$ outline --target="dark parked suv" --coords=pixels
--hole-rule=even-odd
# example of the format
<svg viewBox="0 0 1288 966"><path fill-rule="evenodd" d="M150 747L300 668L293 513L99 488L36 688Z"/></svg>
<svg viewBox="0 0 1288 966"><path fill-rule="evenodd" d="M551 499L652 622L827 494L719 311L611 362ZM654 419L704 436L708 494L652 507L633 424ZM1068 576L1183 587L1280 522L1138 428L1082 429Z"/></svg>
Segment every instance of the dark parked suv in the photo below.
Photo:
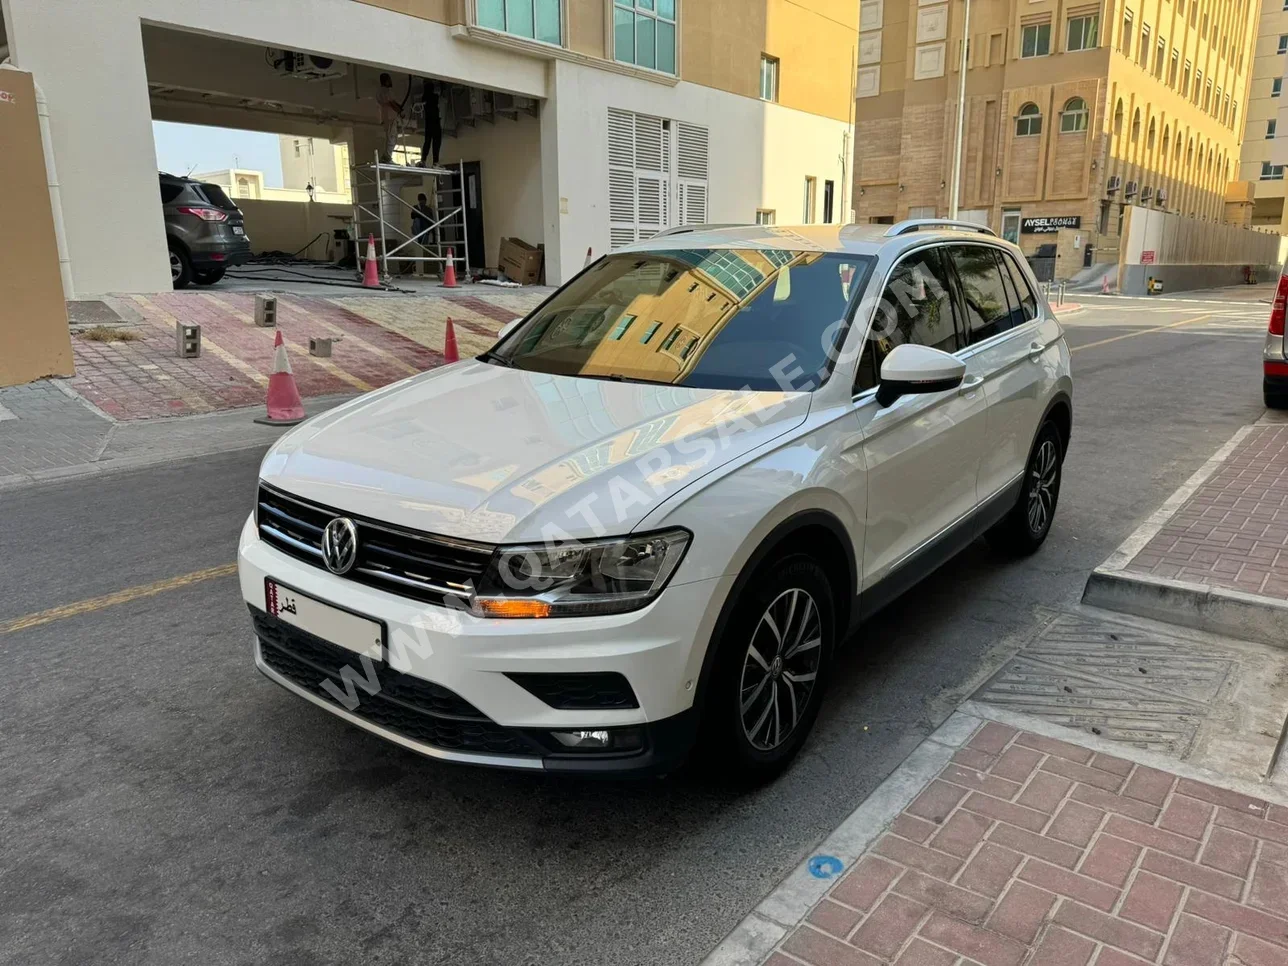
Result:
<svg viewBox="0 0 1288 966"><path fill-rule="evenodd" d="M245 232L243 214L220 186L162 173L159 177L173 286L178 290L193 282L202 285L213 285L223 277L227 268L245 263L251 256L250 242Z"/></svg>

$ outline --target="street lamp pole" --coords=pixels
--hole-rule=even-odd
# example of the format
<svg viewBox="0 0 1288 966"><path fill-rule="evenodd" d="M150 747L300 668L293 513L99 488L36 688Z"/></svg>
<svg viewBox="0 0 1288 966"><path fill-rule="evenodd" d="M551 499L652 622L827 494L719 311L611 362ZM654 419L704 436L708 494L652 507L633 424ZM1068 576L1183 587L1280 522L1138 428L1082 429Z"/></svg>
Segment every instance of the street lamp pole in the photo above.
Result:
<svg viewBox="0 0 1288 966"><path fill-rule="evenodd" d="M958 111L955 136L950 207L950 218L957 219L959 215L965 110L966 76L969 48L969 33L971 0L965 0L965 9L961 50Z"/></svg>

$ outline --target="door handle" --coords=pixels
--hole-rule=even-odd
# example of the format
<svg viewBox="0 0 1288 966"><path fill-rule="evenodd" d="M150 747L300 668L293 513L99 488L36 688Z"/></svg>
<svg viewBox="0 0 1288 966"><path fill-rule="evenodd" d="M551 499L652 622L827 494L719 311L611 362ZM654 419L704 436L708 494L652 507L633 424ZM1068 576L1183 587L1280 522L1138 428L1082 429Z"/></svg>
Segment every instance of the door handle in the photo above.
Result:
<svg viewBox="0 0 1288 966"><path fill-rule="evenodd" d="M1032 362L1040 362L1042 356L1045 351L1046 346L1035 340L1030 346L1029 356Z"/></svg>
<svg viewBox="0 0 1288 966"><path fill-rule="evenodd" d="M966 378L958 389L959 395L968 395L978 390L982 385L984 381L983 377L977 375Z"/></svg>

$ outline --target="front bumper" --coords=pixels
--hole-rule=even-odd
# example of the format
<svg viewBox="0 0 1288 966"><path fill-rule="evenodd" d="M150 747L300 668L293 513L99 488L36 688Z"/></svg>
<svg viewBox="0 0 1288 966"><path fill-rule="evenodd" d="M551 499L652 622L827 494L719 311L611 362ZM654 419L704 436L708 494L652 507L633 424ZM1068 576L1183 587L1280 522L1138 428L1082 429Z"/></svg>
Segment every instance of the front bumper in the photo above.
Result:
<svg viewBox="0 0 1288 966"><path fill-rule="evenodd" d="M490 766L567 772L658 773L671 770L687 756L696 733L693 698L709 632L706 613L724 578L670 586L652 606L630 614L543 620L490 620L407 599L333 575L289 556L258 539L252 518L244 529L239 550L240 585L256 626L255 660L258 668L275 683L356 725L407 748L437 759ZM349 687L310 642L283 642L280 631L302 634L265 613L265 579L270 577L316 599L385 623L388 660L373 665L380 686L373 694L363 687L366 671L357 655L345 652ZM573 710L554 708L507 675L612 672L625 677L639 707ZM630 751L561 751L551 731L633 729L641 746Z"/></svg>

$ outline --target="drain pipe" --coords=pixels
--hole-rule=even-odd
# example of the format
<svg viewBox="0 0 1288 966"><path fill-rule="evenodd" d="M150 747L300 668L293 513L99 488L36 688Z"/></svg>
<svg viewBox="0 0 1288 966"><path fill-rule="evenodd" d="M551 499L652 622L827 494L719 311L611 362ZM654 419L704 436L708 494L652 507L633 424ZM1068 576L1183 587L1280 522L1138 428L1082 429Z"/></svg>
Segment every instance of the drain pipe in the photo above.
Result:
<svg viewBox="0 0 1288 966"><path fill-rule="evenodd" d="M55 162L47 101L41 87L35 81L33 77L39 127L44 156L62 285L65 299L72 300L75 296L70 257L68 251L61 198L61 189ZM6 57L0 64L0 69L17 70Z"/></svg>

